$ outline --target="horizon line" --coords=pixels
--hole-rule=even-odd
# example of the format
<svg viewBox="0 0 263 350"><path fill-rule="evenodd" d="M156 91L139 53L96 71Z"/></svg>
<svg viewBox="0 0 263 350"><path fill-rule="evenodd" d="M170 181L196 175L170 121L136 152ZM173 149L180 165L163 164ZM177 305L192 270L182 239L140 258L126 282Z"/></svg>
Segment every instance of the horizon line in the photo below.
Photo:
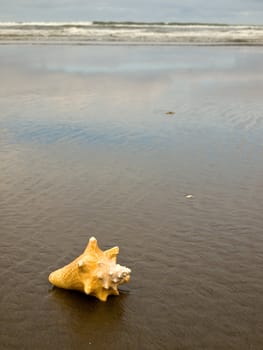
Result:
<svg viewBox="0 0 263 350"><path fill-rule="evenodd" d="M83 24L104 25L143 25L147 24L152 25L187 25L219 26L263 26L263 24L250 24L238 23L204 22L190 21L185 22L175 21L129 21L131 20L125 21L117 21L107 20L103 21L97 20L89 21L91 20L83 21L27 21L22 21L0 21L0 25L3 24L28 24L26 25L35 24L52 24L54 25L67 24L71 25L76 24Z"/></svg>

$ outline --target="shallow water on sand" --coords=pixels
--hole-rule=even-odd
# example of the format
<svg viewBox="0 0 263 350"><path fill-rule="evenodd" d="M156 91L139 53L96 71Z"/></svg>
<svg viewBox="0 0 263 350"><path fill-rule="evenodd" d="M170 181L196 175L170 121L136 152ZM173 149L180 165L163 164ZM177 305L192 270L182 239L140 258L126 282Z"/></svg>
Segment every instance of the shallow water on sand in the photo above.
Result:
<svg viewBox="0 0 263 350"><path fill-rule="evenodd" d="M262 349L263 299L262 265L263 261L262 209L263 205L263 106L262 102L263 80L263 48L167 47L104 46L98 47L0 46L0 133L0 294L0 345L1 349L227 349ZM120 297L110 297L106 304L79 293L52 288L47 279L51 271L67 263L80 254L93 234L103 250L118 244L120 248L119 262L133 269L130 284L122 285Z"/></svg>

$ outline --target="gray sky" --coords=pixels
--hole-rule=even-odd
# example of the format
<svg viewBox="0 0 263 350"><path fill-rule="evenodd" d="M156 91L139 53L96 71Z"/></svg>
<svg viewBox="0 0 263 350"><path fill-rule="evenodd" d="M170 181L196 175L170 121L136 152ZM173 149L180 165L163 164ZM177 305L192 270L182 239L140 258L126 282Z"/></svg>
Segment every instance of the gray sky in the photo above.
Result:
<svg viewBox="0 0 263 350"><path fill-rule="evenodd" d="M124 21L122 20L143 21L169 21L192 22L207 22L251 24L263 24L263 0L158 0L74 0L0 0L0 21L76 21L107 20Z"/></svg>

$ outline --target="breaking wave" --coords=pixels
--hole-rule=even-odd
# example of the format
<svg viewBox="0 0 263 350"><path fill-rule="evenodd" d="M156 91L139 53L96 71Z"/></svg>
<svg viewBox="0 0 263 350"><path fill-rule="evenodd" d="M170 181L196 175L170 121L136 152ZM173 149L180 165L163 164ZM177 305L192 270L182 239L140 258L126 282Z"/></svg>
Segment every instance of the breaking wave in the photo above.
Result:
<svg viewBox="0 0 263 350"><path fill-rule="evenodd" d="M10 22L0 23L0 43L21 42L44 43L58 43L63 42L88 44L104 42L150 44L193 44L216 45L263 45L263 25L223 25L219 24L177 23L164 23L160 22L154 23L132 22L100 22L93 22L18 22Z"/></svg>

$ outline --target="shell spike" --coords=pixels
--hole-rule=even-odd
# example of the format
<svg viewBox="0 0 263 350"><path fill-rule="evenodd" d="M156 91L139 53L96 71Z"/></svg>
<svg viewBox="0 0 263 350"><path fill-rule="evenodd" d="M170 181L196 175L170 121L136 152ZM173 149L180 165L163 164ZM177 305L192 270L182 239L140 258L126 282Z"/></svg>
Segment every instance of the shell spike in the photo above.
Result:
<svg viewBox="0 0 263 350"><path fill-rule="evenodd" d="M101 252L101 251L98 246L97 241L95 237L91 237L89 240L88 244L84 252L85 254L88 251L92 251L92 250L97 253Z"/></svg>
<svg viewBox="0 0 263 350"><path fill-rule="evenodd" d="M83 260L79 260L78 263L78 267L79 269L83 268L84 264Z"/></svg>
<svg viewBox="0 0 263 350"><path fill-rule="evenodd" d="M86 283L84 286L84 291L86 294L90 294L92 290L91 285L90 287L90 283Z"/></svg>
<svg viewBox="0 0 263 350"><path fill-rule="evenodd" d="M110 259L114 260L116 263L117 256L119 252L119 247L116 246L112 248L105 251L104 252L105 255Z"/></svg>

